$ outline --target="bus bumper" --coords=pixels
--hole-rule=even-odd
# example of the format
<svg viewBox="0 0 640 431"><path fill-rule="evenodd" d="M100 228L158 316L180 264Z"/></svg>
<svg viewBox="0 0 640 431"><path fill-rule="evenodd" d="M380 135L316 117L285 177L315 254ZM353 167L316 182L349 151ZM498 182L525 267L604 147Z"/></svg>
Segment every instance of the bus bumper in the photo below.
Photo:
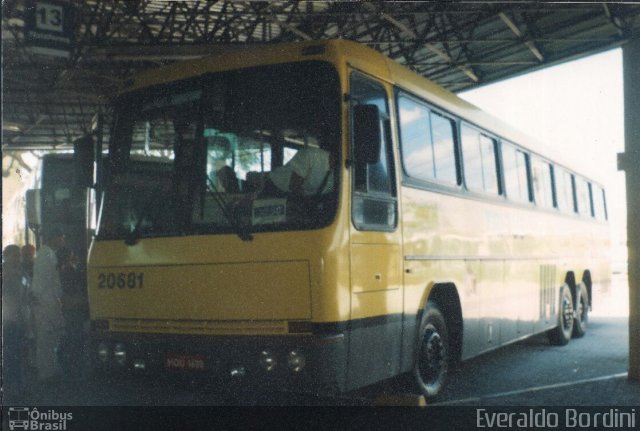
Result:
<svg viewBox="0 0 640 431"><path fill-rule="evenodd" d="M320 335L272 336L207 336L105 332L93 332L91 339L91 350L97 370L110 374L135 373L155 375L162 374L178 376L187 376L191 379L209 381L234 381L250 386L255 389L271 389L318 394L333 394L344 391L346 387L346 342L344 334Z"/></svg>

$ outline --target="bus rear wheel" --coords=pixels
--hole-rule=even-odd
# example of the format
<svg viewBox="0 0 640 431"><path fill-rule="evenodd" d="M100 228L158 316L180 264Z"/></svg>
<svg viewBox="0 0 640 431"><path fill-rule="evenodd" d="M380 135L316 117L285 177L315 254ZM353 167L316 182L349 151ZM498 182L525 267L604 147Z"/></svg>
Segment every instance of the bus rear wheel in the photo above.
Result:
<svg viewBox="0 0 640 431"><path fill-rule="evenodd" d="M586 286L584 284L580 284L577 289L575 315L573 327L573 337L578 338L582 337L586 334L589 308L589 300Z"/></svg>
<svg viewBox="0 0 640 431"><path fill-rule="evenodd" d="M564 285L561 289L560 296L560 304L558 315L558 321L556 327L547 332L548 339L552 345L566 345L570 340L572 335L574 323L574 310L572 296L568 286Z"/></svg>
<svg viewBox="0 0 640 431"><path fill-rule="evenodd" d="M437 305L432 302L428 302L424 310L419 330L415 363L414 368L414 376L419 389L426 398L432 398L439 394L444 386L448 375L449 349L449 343L447 327L445 320Z"/></svg>

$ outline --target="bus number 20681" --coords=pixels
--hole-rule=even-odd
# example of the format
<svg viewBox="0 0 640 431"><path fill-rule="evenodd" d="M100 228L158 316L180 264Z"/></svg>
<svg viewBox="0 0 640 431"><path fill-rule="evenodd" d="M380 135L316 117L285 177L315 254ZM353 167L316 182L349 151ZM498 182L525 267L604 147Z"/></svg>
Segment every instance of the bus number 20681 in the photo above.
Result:
<svg viewBox="0 0 640 431"><path fill-rule="evenodd" d="M126 273L122 272L118 273L98 273L98 288L104 289L105 288L109 289L118 288L122 289L127 288L134 289L143 287L144 277L144 273L140 272L130 272Z"/></svg>

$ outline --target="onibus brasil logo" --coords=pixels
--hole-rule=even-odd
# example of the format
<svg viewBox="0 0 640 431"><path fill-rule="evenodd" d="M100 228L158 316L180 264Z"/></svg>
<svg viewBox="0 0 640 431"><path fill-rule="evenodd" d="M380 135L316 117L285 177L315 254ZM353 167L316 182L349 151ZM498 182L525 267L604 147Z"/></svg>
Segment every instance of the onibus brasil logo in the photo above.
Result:
<svg viewBox="0 0 640 431"><path fill-rule="evenodd" d="M36 408L20 407L9 407L8 412L9 429L12 430L46 431L62 431L67 430L67 425L73 418L73 414L68 412L61 412L54 409L48 409L45 411L40 411Z"/></svg>

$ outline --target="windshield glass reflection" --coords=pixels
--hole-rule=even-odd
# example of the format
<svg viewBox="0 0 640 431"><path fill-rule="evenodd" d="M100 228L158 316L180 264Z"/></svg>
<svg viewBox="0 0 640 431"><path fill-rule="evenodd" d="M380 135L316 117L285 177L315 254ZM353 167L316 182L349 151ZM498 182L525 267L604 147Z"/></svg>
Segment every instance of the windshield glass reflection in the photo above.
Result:
<svg viewBox="0 0 640 431"><path fill-rule="evenodd" d="M263 67L223 73L155 88L129 95L119 101L109 160L109 175L98 235L104 238L122 238L133 232L142 236L208 233L235 233L246 239L248 232L315 228L327 225L334 216L337 199L340 95L337 75L332 66L317 61Z"/></svg>

